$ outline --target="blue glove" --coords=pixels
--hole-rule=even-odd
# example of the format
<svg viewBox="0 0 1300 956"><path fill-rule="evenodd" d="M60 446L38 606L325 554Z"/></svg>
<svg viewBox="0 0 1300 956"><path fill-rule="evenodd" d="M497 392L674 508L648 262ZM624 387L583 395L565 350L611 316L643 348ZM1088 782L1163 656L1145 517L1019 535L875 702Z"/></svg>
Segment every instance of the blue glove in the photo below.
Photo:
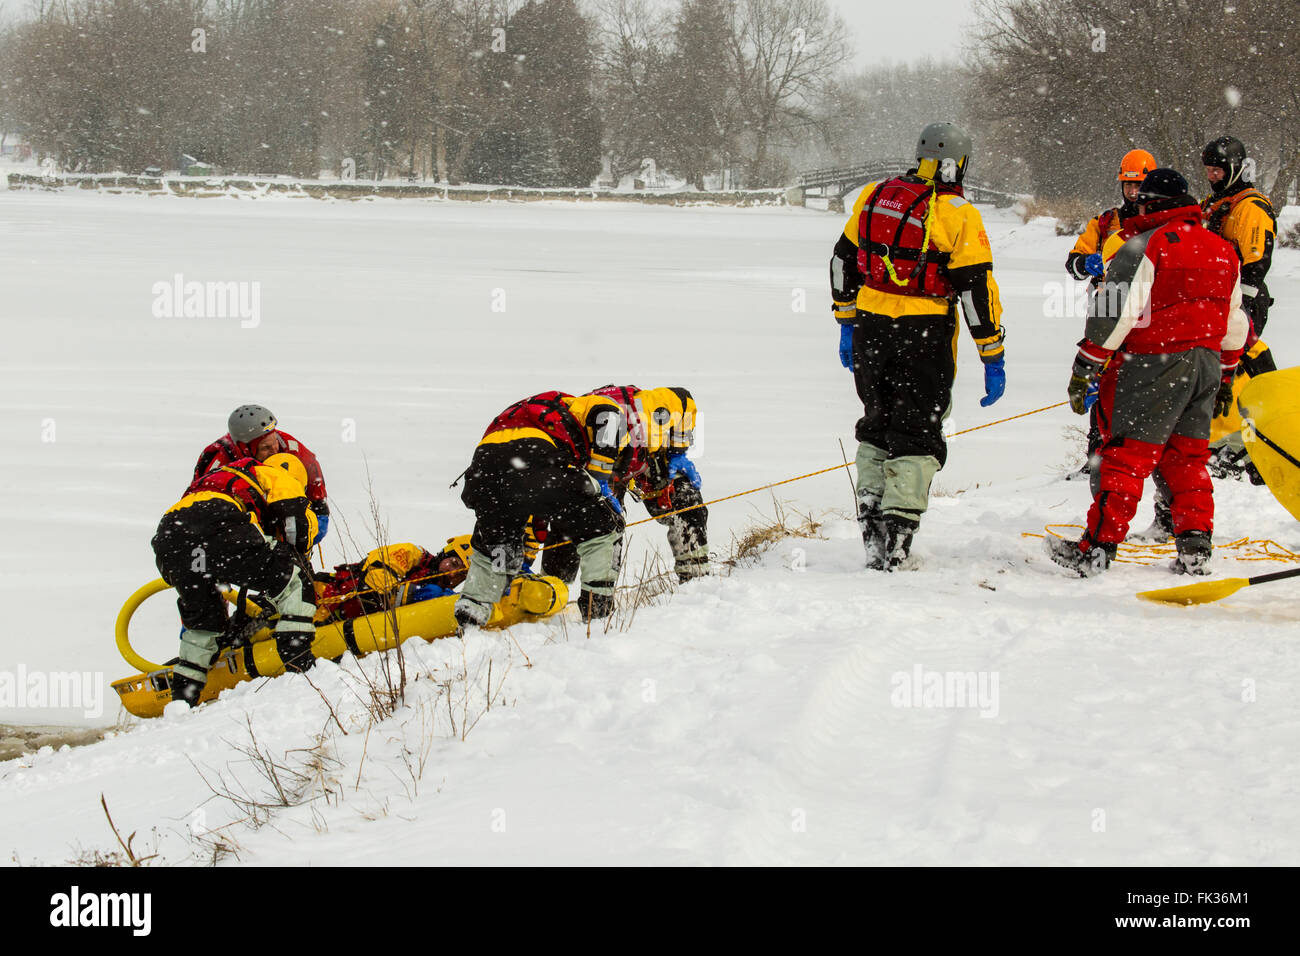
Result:
<svg viewBox="0 0 1300 956"><path fill-rule="evenodd" d="M409 588L407 596L407 603L412 603L452 595L453 591L430 582L414 584Z"/></svg>
<svg viewBox="0 0 1300 956"><path fill-rule="evenodd" d="M1101 254L1095 253L1087 256L1084 261L1084 270L1095 277L1101 277L1105 271Z"/></svg>
<svg viewBox="0 0 1300 956"><path fill-rule="evenodd" d="M853 325L843 324L840 327L839 355L842 366L849 370L853 370L853 354L852 349Z"/></svg>
<svg viewBox="0 0 1300 956"><path fill-rule="evenodd" d="M310 546L315 547L323 539L327 532L329 525L329 514L323 514L317 513L318 523L318 533Z"/></svg>
<svg viewBox="0 0 1300 956"><path fill-rule="evenodd" d="M533 573L530 559L525 559L520 570L520 574L525 575L532 575Z"/></svg>
<svg viewBox="0 0 1300 956"><path fill-rule="evenodd" d="M623 516L623 508L606 480L602 479L597 479L597 483L601 494L610 504L618 515Z"/></svg>
<svg viewBox="0 0 1300 956"><path fill-rule="evenodd" d="M1003 396L1005 390L1006 378L1004 363L1004 358L1001 357L984 365L986 396L980 400L980 406L985 407L991 406Z"/></svg>
<svg viewBox="0 0 1300 956"><path fill-rule="evenodd" d="M696 466L687 457L686 452L678 452L670 456L668 462L669 475L674 478L678 475L684 475L689 483L698 489L702 489L702 482Z"/></svg>
<svg viewBox="0 0 1300 956"><path fill-rule="evenodd" d="M1085 412L1089 411L1094 403L1096 402L1099 396L1099 382L1094 379L1088 387L1084 399L1084 408Z"/></svg>

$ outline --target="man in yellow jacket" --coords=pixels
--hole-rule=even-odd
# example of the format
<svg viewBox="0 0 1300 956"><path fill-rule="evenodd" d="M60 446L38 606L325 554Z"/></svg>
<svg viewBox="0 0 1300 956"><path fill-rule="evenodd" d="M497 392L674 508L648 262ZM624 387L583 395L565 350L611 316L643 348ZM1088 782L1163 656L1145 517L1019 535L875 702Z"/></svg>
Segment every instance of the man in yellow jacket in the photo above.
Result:
<svg viewBox="0 0 1300 956"><path fill-rule="evenodd" d="M308 555L318 531L318 519L306 496L307 470L295 456L279 453L262 462L246 457L218 466L194 479L183 497L166 511L151 542L160 576L175 589L182 625L180 651L171 676L172 698L196 706L229 622L227 605L217 582L262 593L279 615L274 632L278 652L287 670L301 671L312 667L314 592Z"/></svg>
<svg viewBox="0 0 1300 956"><path fill-rule="evenodd" d="M1247 341L1247 351L1238 367L1237 393L1249 378L1278 368L1267 346L1261 339L1272 302L1265 280L1270 267L1276 232L1276 221L1270 199L1253 186L1253 163L1247 158L1245 145L1233 136L1222 136L1207 144L1202 153L1202 160L1212 193L1201 202L1205 226L1232 244L1241 263L1242 307L1251 320L1252 328ZM1221 478L1249 476L1254 483L1262 483L1246 455L1234 402L1229 419L1212 438L1211 473Z"/></svg>
<svg viewBox="0 0 1300 956"><path fill-rule="evenodd" d="M830 265L833 312L841 330L840 359L852 371L865 414L856 424L858 518L863 534L868 569L894 570L908 557L913 536L927 507L931 481L947 459L942 425L950 410L958 332L958 305L984 365L986 394L980 405L987 407L1001 398L1006 384L999 290L992 276L991 247L979 211L963 197L961 185L972 149L969 135L951 123L933 123L922 131L916 149L917 167L904 176L865 186L835 247Z"/></svg>
<svg viewBox="0 0 1300 956"><path fill-rule="evenodd" d="M1208 143L1202 151L1202 160L1212 192L1202 202L1202 216L1206 228L1230 242L1236 250L1241 264L1242 306L1252 322L1255 337L1262 335L1271 302L1264 280L1271 264L1276 231L1274 212L1268 197L1253 186L1252 161L1248 160L1244 144L1233 136L1222 136Z"/></svg>
<svg viewBox="0 0 1300 956"><path fill-rule="evenodd" d="M1109 240L1121 231L1124 221L1138 214L1136 200L1137 191L1146 175L1158 166L1151 153L1142 149L1133 149L1123 156L1117 176L1122 200L1121 205L1107 209L1089 220L1067 258L1066 270L1074 279L1092 281L1098 285L1104 270L1105 257L1103 250Z"/></svg>

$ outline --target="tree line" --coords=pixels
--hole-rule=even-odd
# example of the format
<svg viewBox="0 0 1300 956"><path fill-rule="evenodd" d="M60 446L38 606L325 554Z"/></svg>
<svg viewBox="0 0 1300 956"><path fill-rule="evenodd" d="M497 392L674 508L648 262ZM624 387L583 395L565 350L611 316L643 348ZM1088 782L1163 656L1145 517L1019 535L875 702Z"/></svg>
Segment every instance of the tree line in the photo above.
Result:
<svg viewBox="0 0 1300 956"><path fill-rule="evenodd" d="M940 118L967 125L975 138L974 175L992 184L1049 198L1113 199L1117 158L1133 146L1146 148L1200 185L1199 149L1224 132L1242 138L1259 167L1259 182L1279 203L1300 178L1300 83L1288 66L1300 43L1300 4L1260 0L974 0L977 19L961 58L851 69L856 33L820 0L30 0L27 13L0 33L0 131L23 133L36 151L70 170L137 172L150 165L173 167L182 153L237 173L311 176L350 165L358 177L418 176L442 181L585 187L606 167L613 179L640 172L646 160L698 186L756 187L788 184L797 169L906 156L921 125ZM878 43L868 18L855 31Z"/></svg>
<svg viewBox="0 0 1300 956"><path fill-rule="evenodd" d="M643 0L600 0L586 11L571 0L33 0L29 13L0 36L0 126L22 132L38 153L51 156L65 169L137 172L154 164L170 169L185 154L232 172L312 176L350 161L358 177L423 176L443 181L586 187L601 172L605 156L615 177L639 170L645 158L702 186L705 175L731 169L735 186L780 184L790 172L791 131L817 122L814 108L848 56L847 30L823 0L686 0L655 5Z"/></svg>
<svg viewBox="0 0 1300 956"><path fill-rule="evenodd" d="M1082 197L1114 201L1118 159L1131 148L1147 148L1161 164L1175 167L1187 176L1195 193L1206 191L1199 153L1206 143L1226 133L1243 141L1258 170L1256 181L1279 209L1300 175L1300 84L1291 63L1300 46L1300 4L1271 0L1142 0L977 0L979 20L967 69L967 110L1000 176L1015 188L1046 198Z"/></svg>

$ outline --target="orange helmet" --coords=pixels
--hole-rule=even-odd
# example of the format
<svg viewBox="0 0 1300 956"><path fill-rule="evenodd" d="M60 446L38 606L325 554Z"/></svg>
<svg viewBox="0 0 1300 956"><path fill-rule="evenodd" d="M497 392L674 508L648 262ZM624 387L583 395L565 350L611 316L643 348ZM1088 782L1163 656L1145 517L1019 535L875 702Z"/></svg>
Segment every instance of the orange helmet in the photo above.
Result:
<svg viewBox="0 0 1300 956"><path fill-rule="evenodd" d="M1117 180L1121 182L1141 182L1145 177L1147 173L1157 168L1157 164L1151 153L1141 149L1134 149L1125 154L1121 162Z"/></svg>

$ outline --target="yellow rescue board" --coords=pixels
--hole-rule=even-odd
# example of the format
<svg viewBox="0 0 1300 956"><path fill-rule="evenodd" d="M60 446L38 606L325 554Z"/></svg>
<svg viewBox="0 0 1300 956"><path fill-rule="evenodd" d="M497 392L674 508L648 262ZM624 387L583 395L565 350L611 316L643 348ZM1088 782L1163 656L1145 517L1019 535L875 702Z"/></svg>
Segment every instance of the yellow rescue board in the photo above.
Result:
<svg viewBox="0 0 1300 956"><path fill-rule="evenodd" d="M1252 462L1275 497L1296 519L1300 521L1300 366L1266 373L1251 379L1240 395L1239 403L1243 412L1242 437Z"/></svg>
<svg viewBox="0 0 1300 956"><path fill-rule="evenodd" d="M312 647L313 657L335 659L350 651L357 656L393 649L411 636L430 641L454 635L459 629L453 613L457 595L449 595L318 627ZM134 651L129 642L128 627L132 614L146 598L169 588L160 578L136 591L124 606L117 622L117 644L125 659L144 672L112 683L128 712L139 717L159 717L171 699L171 666L151 664ZM208 680L198 700L205 703L240 682L283 674L285 669L269 630L263 629L244 647L223 650L209 671ZM507 595L495 605L486 629L501 629L520 623L544 619L562 611L568 602L567 586L559 578L540 576L515 578Z"/></svg>

